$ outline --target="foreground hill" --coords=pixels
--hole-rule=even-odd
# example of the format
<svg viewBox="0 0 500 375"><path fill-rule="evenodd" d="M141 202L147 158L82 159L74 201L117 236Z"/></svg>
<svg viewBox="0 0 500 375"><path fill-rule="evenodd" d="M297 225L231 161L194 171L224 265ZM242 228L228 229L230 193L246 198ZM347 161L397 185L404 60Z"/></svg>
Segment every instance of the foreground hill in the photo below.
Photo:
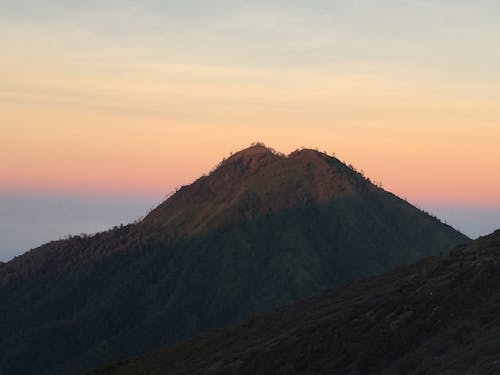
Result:
<svg viewBox="0 0 500 375"><path fill-rule="evenodd" d="M332 290L319 297L305 300L267 314L138 359L122 362L91 373L95 375L169 374L173 375L190 374L441 374L500 374L500 246L500 230L489 236L479 239L468 246L456 248L449 256L429 258L412 266L357 282L347 287Z"/></svg>
<svg viewBox="0 0 500 375"><path fill-rule="evenodd" d="M52 242L14 259L0 267L0 374L45 374L74 373L115 359L139 354L268 310L370 274L381 273L397 266L414 262L426 256L446 253L453 246L468 240L465 236L395 196L373 185L368 179L334 158L313 150L301 150L284 157L263 146L257 145L237 153L221 163L213 172L182 188L138 223L116 228L93 236L83 236Z"/></svg>

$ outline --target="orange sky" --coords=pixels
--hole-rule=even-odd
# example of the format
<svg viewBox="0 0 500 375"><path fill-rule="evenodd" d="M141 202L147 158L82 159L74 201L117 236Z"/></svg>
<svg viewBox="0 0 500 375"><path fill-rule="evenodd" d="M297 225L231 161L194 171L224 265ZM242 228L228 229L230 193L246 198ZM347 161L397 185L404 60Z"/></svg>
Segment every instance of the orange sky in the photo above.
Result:
<svg viewBox="0 0 500 375"><path fill-rule="evenodd" d="M176 186L187 183L209 170L231 152L247 146L253 141L263 141L280 151L289 152L301 146L316 147L355 165L375 181L381 181L384 187L414 202L455 203L477 205L499 205L500 175L497 171L500 149L497 142L500 138L499 127L483 125L481 133L472 125L436 125L425 128L414 125L401 126L396 123L371 124L367 119L348 126L329 125L322 121L309 125L306 120L287 113L288 122L272 127L264 116L253 126L238 123L204 124L191 123L180 126L153 116L139 117L108 113L90 113L79 108L48 108L38 103L23 104L10 102L8 110L3 112L9 125L3 127L0 156L4 162L1 166L1 185L3 190L48 190L83 193L102 192L165 194Z"/></svg>
<svg viewBox="0 0 500 375"><path fill-rule="evenodd" d="M500 84L497 21L487 18L486 5L453 5L410 2L397 6L385 0L375 7L333 2L319 15L304 1L286 7L258 1L247 8L229 3L217 10L178 7L161 13L152 10L165 5L147 1L143 8L70 9L51 9L25 14L14 3L0 22L0 44L4 46L0 60L0 190L55 191L86 193L165 194L207 172L225 156L259 140L284 153L303 146L325 150L354 165L382 186L416 203L460 204L500 207L500 146ZM380 19L378 12L390 12ZM444 21L439 14L449 15Z"/></svg>

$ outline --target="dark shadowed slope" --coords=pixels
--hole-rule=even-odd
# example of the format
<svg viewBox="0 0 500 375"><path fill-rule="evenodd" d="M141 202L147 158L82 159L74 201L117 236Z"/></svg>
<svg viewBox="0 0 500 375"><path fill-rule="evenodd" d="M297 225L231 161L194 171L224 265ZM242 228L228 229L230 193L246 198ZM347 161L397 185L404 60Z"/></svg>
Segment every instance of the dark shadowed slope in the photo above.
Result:
<svg viewBox="0 0 500 375"><path fill-rule="evenodd" d="M449 256L429 258L412 266L360 281L346 287L330 291L319 297L305 300L263 316L252 319L135 360L125 361L91 373L97 375L168 374L172 375L217 374L472 374L500 374L500 241L500 230L493 234L456 249Z"/></svg>
<svg viewBox="0 0 500 375"><path fill-rule="evenodd" d="M403 264L408 264L429 255L445 253L453 246L468 240L465 236L393 195L373 185L369 180L336 159L312 150L297 151L286 157L261 146L254 146L238 153L224 161L213 172L182 188L140 222L95 235L48 243L0 267L0 374L42 374L71 373L122 357L134 355L191 337L196 334L302 298L366 275L380 273Z"/></svg>

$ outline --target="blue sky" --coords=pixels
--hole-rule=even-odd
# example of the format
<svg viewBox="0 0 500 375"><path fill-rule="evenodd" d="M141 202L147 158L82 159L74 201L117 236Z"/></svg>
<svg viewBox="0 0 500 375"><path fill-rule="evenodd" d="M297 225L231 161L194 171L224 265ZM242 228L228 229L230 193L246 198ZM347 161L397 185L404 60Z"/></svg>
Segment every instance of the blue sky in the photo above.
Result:
<svg viewBox="0 0 500 375"><path fill-rule="evenodd" d="M496 46L499 40L500 26L497 21L500 13L500 3L492 1L386 1L177 1L32 1L0 2L0 25L20 28L38 27L43 32L65 32L89 41L94 48L112 46L151 55L142 57L171 62L192 62L196 58L205 63L232 65L250 64L261 65L323 65L350 62L409 64L445 70L453 74L466 71L469 75L479 62L477 56L484 58L481 71L475 73L479 76L494 70L499 61Z"/></svg>

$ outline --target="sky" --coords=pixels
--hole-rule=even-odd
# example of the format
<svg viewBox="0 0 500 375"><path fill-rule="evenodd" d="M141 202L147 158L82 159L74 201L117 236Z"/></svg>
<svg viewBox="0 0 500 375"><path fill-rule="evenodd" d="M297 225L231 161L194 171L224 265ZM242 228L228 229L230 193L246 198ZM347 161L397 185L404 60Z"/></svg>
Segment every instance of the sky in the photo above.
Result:
<svg viewBox="0 0 500 375"><path fill-rule="evenodd" d="M355 166L386 189L435 214L475 238L500 226L500 146L500 5L497 1L427 0L336 1L332 0L245 1L231 0L140 1L0 0L0 261L56 236L98 230L140 216L175 188L207 172L224 157L258 140L286 153L303 146L325 150ZM44 218L54 228L42 230L35 207L49 207ZM56 205L71 213L62 215Z"/></svg>

